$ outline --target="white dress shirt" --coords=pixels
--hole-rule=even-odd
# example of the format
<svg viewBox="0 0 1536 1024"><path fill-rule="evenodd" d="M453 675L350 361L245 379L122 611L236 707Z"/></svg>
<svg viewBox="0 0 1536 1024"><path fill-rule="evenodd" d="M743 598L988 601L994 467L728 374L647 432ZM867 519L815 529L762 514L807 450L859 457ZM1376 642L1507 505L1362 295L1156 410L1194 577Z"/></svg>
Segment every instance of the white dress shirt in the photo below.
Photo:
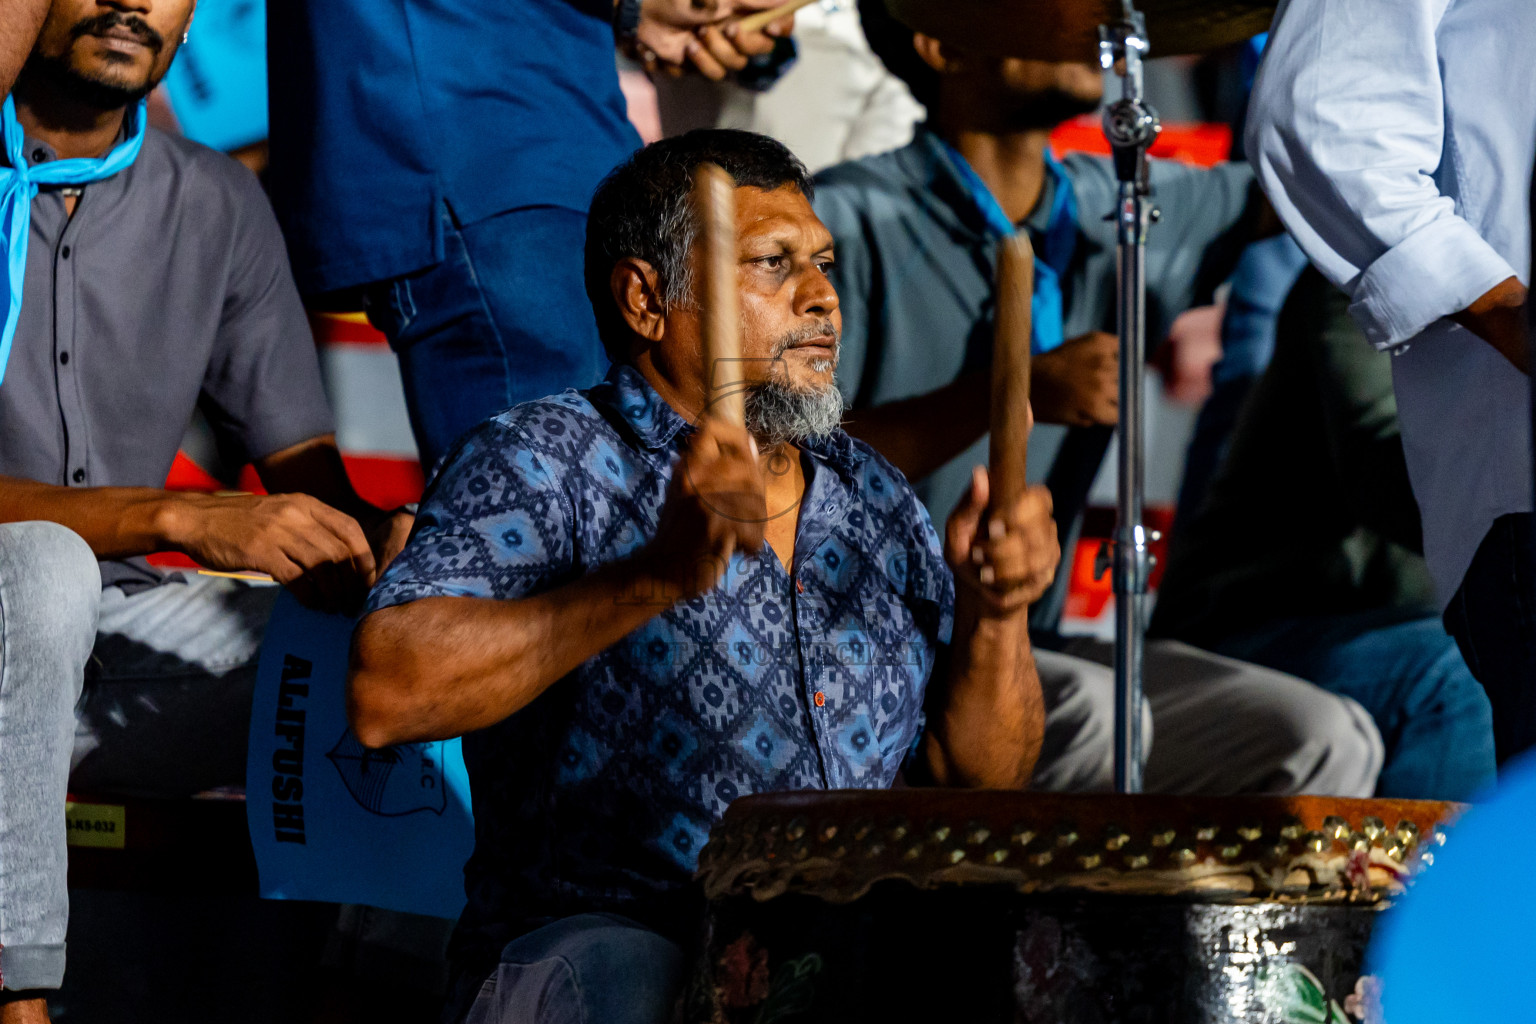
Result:
<svg viewBox="0 0 1536 1024"><path fill-rule="evenodd" d="M1528 379L1481 339L1446 319L1510 276L1529 281L1530 241L1529 181L1536 156L1536 0L1282 0L1251 101L1247 146L1259 177L1285 224L1320 270L1352 296L1352 311L1374 345L1394 351L1394 380L1407 462L1424 523L1425 553L1443 606L1452 598L1485 534L1498 516L1533 508Z"/></svg>

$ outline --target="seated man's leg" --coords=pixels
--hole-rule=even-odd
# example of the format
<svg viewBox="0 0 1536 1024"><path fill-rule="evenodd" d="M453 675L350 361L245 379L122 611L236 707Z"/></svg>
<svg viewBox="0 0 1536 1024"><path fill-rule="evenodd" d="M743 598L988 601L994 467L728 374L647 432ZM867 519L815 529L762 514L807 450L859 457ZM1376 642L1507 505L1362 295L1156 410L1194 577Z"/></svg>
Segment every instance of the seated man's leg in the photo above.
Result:
<svg viewBox="0 0 1536 1024"><path fill-rule="evenodd" d="M58 988L62 981L68 908L66 835L63 817L75 723L74 710L95 635L101 580L98 564L87 544L71 531L51 523L0 524L0 984L7 992Z"/></svg>
<svg viewBox="0 0 1536 1024"><path fill-rule="evenodd" d="M667 1024L684 981L684 954L679 947L666 938L627 919L609 914L583 914L557 921L512 941L503 951L501 963L483 984L464 1024Z"/></svg>
<svg viewBox="0 0 1536 1024"><path fill-rule="evenodd" d="M1309 794L1363 797L1372 795L1383 759L1383 743L1368 713L1351 699L1331 694L1305 681L1265 668L1212 654L1174 641L1148 641L1143 686L1158 732L1146 758L1145 789L1150 792L1217 795L1238 793ZM1067 650L1107 665L1113 662L1113 645L1098 640L1076 640Z"/></svg>
<svg viewBox="0 0 1536 1024"><path fill-rule="evenodd" d="M72 783L76 789L177 796L244 782L250 708L261 638L280 588L215 577L190 576L183 582L171 582L129 595L113 586L103 592L98 638L80 714Z"/></svg>
<svg viewBox="0 0 1536 1024"><path fill-rule="evenodd" d="M1114 679L1112 670L1100 664L1066 654L1036 648L1034 653L1043 693L1046 715L1044 738L1030 788L1050 792L1108 792L1114 788ZM1150 745L1153 727L1150 707L1144 703L1143 726L1144 743Z"/></svg>
<svg viewBox="0 0 1536 1024"><path fill-rule="evenodd" d="M1499 764L1536 745L1536 568L1532 537L1533 515L1525 513L1501 516L1482 541L1458 591L1444 613L1445 627L1455 638L1469 668L1485 690L1492 705L1495 742Z"/></svg>
<svg viewBox="0 0 1536 1024"><path fill-rule="evenodd" d="M1418 799L1468 800L1495 780L1492 717L1488 698L1472 675L1453 640L1435 617L1404 618L1403 613L1386 611L1284 621L1234 637L1220 645L1221 652L1309 679L1328 691L1355 699L1371 714L1383 738L1387 757L1376 789L1379 796Z"/></svg>

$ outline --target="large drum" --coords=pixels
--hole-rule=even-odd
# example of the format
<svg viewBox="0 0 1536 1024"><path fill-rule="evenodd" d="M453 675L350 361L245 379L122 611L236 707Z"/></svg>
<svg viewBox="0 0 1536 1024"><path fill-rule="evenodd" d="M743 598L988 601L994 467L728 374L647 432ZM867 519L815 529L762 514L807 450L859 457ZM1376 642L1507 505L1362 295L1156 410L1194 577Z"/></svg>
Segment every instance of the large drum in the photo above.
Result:
<svg viewBox="0 0 1536 1024"><path fill-rule="evenodd" d="M716 1024L936 1022L1058 1024L1141 1024L1272 1021L1293 1024L1370 1020L1374 981L1363 975L1363 953L1377 915L1432 856L1459 805L1420 801L1258 797L1208 798L1042 795L985 791L903 790L772 794L741 799L730 807L702 852L699 876L710 904L702 950L682 1006L685 1021Z"/></svg>

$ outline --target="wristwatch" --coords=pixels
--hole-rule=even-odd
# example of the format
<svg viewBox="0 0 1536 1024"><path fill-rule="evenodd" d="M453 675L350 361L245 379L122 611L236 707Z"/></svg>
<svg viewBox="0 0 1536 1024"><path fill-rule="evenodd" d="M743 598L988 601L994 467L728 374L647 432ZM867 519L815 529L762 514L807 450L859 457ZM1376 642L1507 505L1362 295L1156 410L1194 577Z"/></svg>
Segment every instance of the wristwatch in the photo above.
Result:
<svg viewBox="0 0 1536 1024"><path fill-rule="evenodd" d="M641 0L616 0L613 15L613 29L616 42L622 46L629 46L636 41L641 14Z"/></svg>

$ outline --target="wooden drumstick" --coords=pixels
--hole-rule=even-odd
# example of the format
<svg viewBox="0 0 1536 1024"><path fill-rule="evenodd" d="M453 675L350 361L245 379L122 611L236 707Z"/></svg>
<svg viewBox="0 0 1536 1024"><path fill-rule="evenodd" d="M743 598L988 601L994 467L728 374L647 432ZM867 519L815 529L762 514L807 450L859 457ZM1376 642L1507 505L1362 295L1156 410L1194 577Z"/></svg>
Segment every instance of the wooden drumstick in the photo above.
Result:
<svg viewBox="0 0 1536 1024"><path fill-rule="evenodd" d="M693 200L699 241L703 253L700 301L706 408L707 413L733 425L742 426L745 422L742 389L738 386L741 376L741 353L734 179L718 165L704 162L694 172Z"/></svg>
<svg viewBox="0 0 1536 1024"><path fill-rule="evenodd" d="M1000 243L996 285L997 297L992 374L990 453L990 508L1011 510L1026 488L1026 457L1030 429L1029 418L1030 366L1032 329L1033 249L1026 232L1020 231Z"/></svg>
<svg viewBox="0 0 1536 1024"><path fill-rule="evenodd" d="M739 31L760 31L773 22L778 20L818 1L819 0L791 0L775 7L742 17L735 22Z"/></svg>

